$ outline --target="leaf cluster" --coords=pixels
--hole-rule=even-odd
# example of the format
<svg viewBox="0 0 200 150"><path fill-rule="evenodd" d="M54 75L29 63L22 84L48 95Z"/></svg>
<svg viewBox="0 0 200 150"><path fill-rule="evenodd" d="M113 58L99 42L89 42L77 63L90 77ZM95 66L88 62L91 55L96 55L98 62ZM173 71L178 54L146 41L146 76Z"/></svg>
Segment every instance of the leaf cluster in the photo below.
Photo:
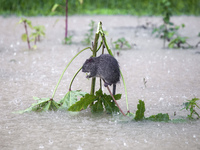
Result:
<svg viewBox="0 0 200 150"><path fill-rule="evenodd" d="M88 108L89 105L91 109L91 112L98 113L100 113L104 111L104 110L108 113L119 112L119 108L116 106L114 101L113 101L111 96L104 93L104 95L101 89L97 90L99 91L96 91L95 95L91 94L87 94L83 97L77 102L71 106L68 110L71 111L80 111L84 109ZM117 101L118 100L121 98L121 94L114 95L114 97Z"/></svg>
<svg viewBox="0 0 200 150"><path fill-rule="evenodd" d="M43 25L33 26L32 27L32 22L29 20L25 18L21 18L19 22L18 22L19 24L24 23L24 28L25 26L26 33L22 34L21 39L23 39L21 40L25 42L27 41L28 43L33 41L34 42L34 46L32 47L37 48L36 43L38 41L40 41L41 36L45 37L45 27ZM33 30L34 30L30 35L31 39L30 39L27 31L28 31L27 27L26 26L27 24L29 28Z"/></svg>
<svg viewBox="0 0 200 150"><path fill-rule="evenodd" d="M55 101L53 99L47 98L42 98L34 97L32 98L38 102L31 104L33 105L28 108L24 110L16 112L18 113L22 114L20 113L30 112L32 111L39 112L51 110L55 110L54 111L58 109L59 108L59 104Z"/></svg>
<svg viewBox="0 0 200 150"><path fill-rule="evenodd" d="M152 34L157 33L156 37L159 37L164 40L164 48L165 46L165 41L167 41L169 42L168 45L169 48L192 48L192 46L188 44L186 40L189 38L187 37L183 37L178 34L178 29L179 31L180 27L184 28L186 26L183 24L180 26L176 26L170 21L170 17L172 16L171 2L168 0L162 0L161 4L162 8L163 20L163 24L158 27L153 29Z"/></svg>
<svg viewBox="0 0 200 150"><path fill-rule="evenodd" d="M190 112L190 114L188 116L189 119L194 119L194 115L196 115L198 119L199 117L200 119L200 116L195 109L196 108L200 109L200 106L198 106L197 101L200 99L198 98L193 98L192 100L188 100L186 101L188 102L184 103L185 107L181 109L183 110L183 109L191 111Z"/></svg>
<svg viewBox="0 0 200 150"><path fill-rule="evenodd" d="M127 40L123 37L121 38L120 38L113 42L115 49L119 50L125 48L123 47L130 49L131 47L131 46Z"/></svg>
<svg viewBox="0 0 200 150"><path fill-rule="evenodd" d="M24 110L16 112L18 113L22 113L34 111L36 112L51 111L51 110L55 111L59 109L62 110L66 110L72 105L77 102L77 97L80 96L84 96L86 93L78 90L76 91L69 91L61 100L57 102L51 98L42 98L34 97L32 98L38 102L31 104L33 105L26 109Z"/></svg>

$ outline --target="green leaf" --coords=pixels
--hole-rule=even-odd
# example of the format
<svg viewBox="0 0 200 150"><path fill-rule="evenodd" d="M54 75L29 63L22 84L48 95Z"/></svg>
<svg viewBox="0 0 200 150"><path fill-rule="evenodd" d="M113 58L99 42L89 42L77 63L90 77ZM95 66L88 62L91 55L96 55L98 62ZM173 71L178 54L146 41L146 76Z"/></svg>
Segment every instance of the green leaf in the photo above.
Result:
<svg viewBox="0 0 200 150"><path fill-rule="evenodd" d="M115 104L115 103L110 95L103 94L102 90L100 88L97 92L96 90L96 95L93 95L87 94L74 104L67 110L72 111L79 111L83 109L85 109L91 104L91 112L96 113L103 112L105 107L106 112L109 113L118 112L119 110L119 109ZM121 98L121 94L118 94L114 96L116 100L119 100ZM94 104L91 103L93 103L94 101Z"/></svg>
<svg viewBox="0 0 200 150"><path fill-rule="evenodd" d="M161 122L162 121L166 122L170 121L169 115L166 113L167 114L158 113L160 114L149 116L151 117L145 118L146 120L157 121Z"/></svg>
<svg viewBox="0 0 200 150"><path fill-rule="evenodd" d="M31 21L27 20L26 21L26 22L30 28L33 28Z"/></svg>
<svg viewBox="0 0 200 150"><path fill-rule="evenodd" d="M94 113L100 113L104 111L103 105L102 104L102 100L100 99L98 99L96 103L91 106L91 111Z"/></svg>
<svg viewBox="0 0 200 150"><path fill-rule="evenodd" d="M33 49L37 49L37 45L35 45L34 44Z"/></svg>
<svg viewBox="0 0 200 150"><path fill-rule="evenodd" d="M79 111L83 109L86 109L90 104L96 100L96 96L88 94L85 95L85 96L80 99L80 101L76 102L76 103L69 107L68 111Z"/></svg>
<svg viewBox="0 0 200 150"><path fill-rule="evenodd" d="M23 33L21 37L22 41L26 42L27 40L27 34L25 32L24 35Z"/></svg>
<svg viewBox="0 0 200 150"><path fill-rule="evenodd" d="M53 13L59 5L60 4L55 3L57 4L54 4L51 10Z"/></svg>
<svg viewBox="0 0 200 150"><path fill-rule="evenodd" d="M33 97L34 100L37 100L37 103L33 103L32 106L31 106L28 108L24 110L19 111L15 112L18 113L22 114L22 113L34 111L39 112L51 110L57 110L59 108L59 104L57 103L53 100L49 98L43 98Z"/></svg>
<svg viewBox="0 0 200 150"><path fill-rule="evenodd" d="M82 97L83 96L87 93L83 92L82 92L78 90L76 91L70 91L65 95L63 99L62 99L58 102L61 106L61 109L67 109L77 102L77 97L80 96Z"/></svg>
<svg viewBox="0 0 200 150"><path fill-rule="evenodd" d="M48 111L51 105L51 101L50 101L48 102L47 103L43 108L43 111Z"/></svg>
<svg viewBox="0 0 200 150"><path fill-rule="evenodd" d="M137 105L137 109L135 118L133 118L137 121L144 119L145 105L144 101L140 100L139 99L139 104Z"/></svg>

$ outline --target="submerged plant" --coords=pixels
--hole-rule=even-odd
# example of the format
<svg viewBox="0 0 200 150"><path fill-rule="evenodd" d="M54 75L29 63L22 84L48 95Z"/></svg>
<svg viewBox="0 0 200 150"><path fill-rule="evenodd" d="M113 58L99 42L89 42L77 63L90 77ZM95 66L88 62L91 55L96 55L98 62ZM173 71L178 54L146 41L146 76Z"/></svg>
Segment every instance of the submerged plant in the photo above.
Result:
<svg viewBox="0 0 200 150"><path fill-rule="evenodd" d="M70 35L72 36L65 37L63 42L64 44L68 44L68 45L72 44L72 37L74 36Z"/></svg>
<svg viewBox="0 0 200 150"><path fill-rule="evenodd" d="M34 39L36 45L36 41L37 42L41 41L41 37L44 36L45 38L45 27L42 25L37 25L39 26L35 26L32 28L36 31L32 33L31 34L31 35Z"/></svg>
<svg viewBox="0 0 200 150"><path fill-rule="evenodd" d="M200 106L198 106L197 101L199 101L199 98L194 98L191 100L186 100L189 102L184 103L185 107L181 110L186 109L184 110L189 110L190 111L190 115L188 115L189 120L190 119L194 119L194 115L196 115L199 120L200 116L195 109L196 108L200 109Z"/></svg>
<svg viewBox="0 0 200 150"><path fill-rule="evenodd" d="M192 48L192 46L187 43L186 40L189 38L187 37L181 37L178 33L178 29L179 31L180 27L184 28L185 26L183 23L181 26L177 26L173 24L170 20L171 15L172 16L171 4L169 0L162 0L161 4L162 8L163 20L163 24L158 27L153 29L152 34L158 33L155 35L160 38L163 39L163 47L165 48L166 43L167 41L169 42L168 45L169 48Z"/></svg>
<svg viewBox="0 0 200 150"><path fill-rule="evenodd" d="M20 18L22 19L18 22L21 23L23 22L24 24L25 29L25 33L23 35L22 33L21 39L26 42L26 40L28 44L28 48L31 49L31 47L30 42L34 41L34 45L33 47L34 49L38 48L36 46L37 41L40 41L41 36L45 36L45 27L41 25L36 26L32 26L32 25L31 21L24 18ZM31 28L29 29L36 30L30 34L30 37L29 37L27 25Z"/></svg>

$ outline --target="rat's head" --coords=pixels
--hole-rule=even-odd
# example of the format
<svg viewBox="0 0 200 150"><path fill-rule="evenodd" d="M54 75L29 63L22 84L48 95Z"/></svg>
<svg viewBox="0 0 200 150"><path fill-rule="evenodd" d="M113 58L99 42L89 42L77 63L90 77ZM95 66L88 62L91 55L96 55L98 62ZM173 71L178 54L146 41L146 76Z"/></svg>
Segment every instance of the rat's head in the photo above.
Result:
<svg viewBox="0 0 200 150"><path fill-rule="evenodd" d="M82 67L82 72L94 72L96 69L96 65L94 57L90 57L90 58L86 60Z"/></svg>

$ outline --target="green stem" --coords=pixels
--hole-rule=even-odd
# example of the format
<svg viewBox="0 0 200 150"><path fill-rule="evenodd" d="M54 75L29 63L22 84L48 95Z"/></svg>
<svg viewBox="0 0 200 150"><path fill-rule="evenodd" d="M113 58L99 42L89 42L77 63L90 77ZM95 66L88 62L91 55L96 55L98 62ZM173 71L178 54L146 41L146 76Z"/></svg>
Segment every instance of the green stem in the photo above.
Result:
<svg viewBox="0 0 200 150"><path fill-rule="evenodd" d="M65 72L73 60L82 52L88 49L92 49L89 47L86 48L77 53L71 60L67 65L64 70L61 76L60 77L58 82L54 90L52 97L52 100L54 98L56 91L61 80Z"/></svg>
<svg viewBox="0 0 200 150"><path fill-rule="evenodd" d="M128 98L127 94L127 90L124 78L122 73L120 69L120 73L123 81L124 87L126 98L127 111L129 112Z"/></svg>
<svg viewBox="0 0 200 150"><path fill-rule="evenodd" d="M96 35L95 33L95 38L93 48L93 55L91 56L96 57L98 42L99 36L99 32L97 31ZM96 79L95 76L93 79L92 77L91 88L90 94L93 95L94 95L95 91L95 87Z"/></svg>
<svg viewBox="0 0 200 150"><path fill-rule="evenodd" d="M82 68L82 65L80 68L73 77L70 84L69 89L69 91L71 91L71 87L73 82L75 78Z"/></svg>

